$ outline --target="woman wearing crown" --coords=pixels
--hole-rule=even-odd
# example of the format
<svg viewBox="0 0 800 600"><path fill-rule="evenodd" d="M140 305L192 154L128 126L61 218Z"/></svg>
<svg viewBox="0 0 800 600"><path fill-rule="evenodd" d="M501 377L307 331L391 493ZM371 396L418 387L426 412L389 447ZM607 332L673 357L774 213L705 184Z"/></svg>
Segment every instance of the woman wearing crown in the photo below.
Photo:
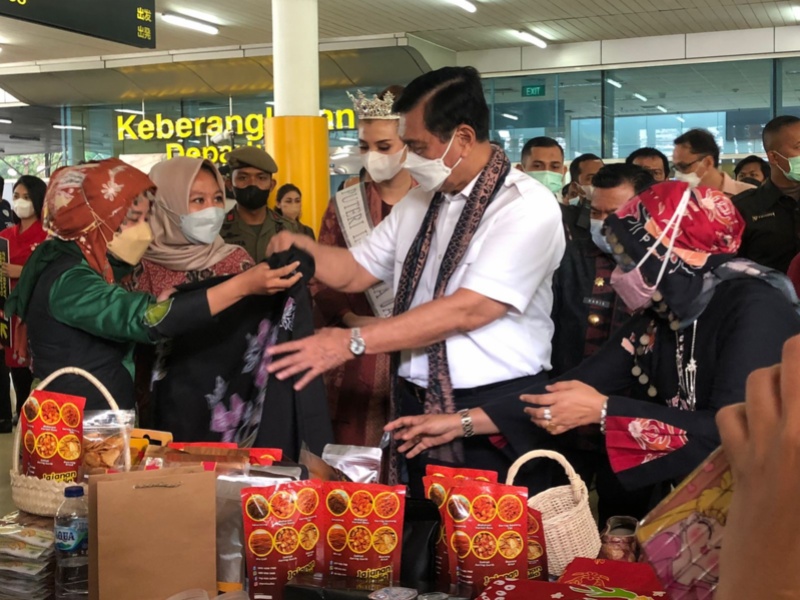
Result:
<svg viewBox="0 0 800 600"><path fill-rule="evenodd" d="M391 111L394 101L403 91L402 86L391 86L370 100L360 90L355 96L349 94L358 117L359 145L366 173L362 178L347 186L333 197L324 216L319 236L319 243L347 248L357 242L382 221L414 185L411 175L403 168L407 151L399 135L399 116ZM377 447L388 416L390 387L389 355L365 355L358 361L351 361L325 374L336 443ZM391 316L393 304L392 290L387 284L379 284L365 293L345 294L320 285L316 287L314 297L323 326L360 327L374 319ZM348 219L339 219L346 211Z"/></svg>

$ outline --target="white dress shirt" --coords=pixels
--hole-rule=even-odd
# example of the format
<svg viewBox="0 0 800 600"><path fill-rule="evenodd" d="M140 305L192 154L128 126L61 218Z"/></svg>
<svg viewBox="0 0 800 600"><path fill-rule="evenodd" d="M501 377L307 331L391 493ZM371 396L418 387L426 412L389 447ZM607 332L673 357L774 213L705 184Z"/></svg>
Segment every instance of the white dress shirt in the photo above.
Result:
<svg viewBox="0 0 800 600"><path fill-rule="evenodd" d="M445 294L450 295L463 287L509 306L510 310L501 318L475 331L450 337L446 341L452 382L455 389L467 389L534 374L550 369L551 343L554 326L550 317L553 302L552 277L564 254L565 242L560 209L551 192L540 183L516 169L511 169L502 188L488 206L465 254L449 281ZM415 187L403 198L369 236L351 250L355 260L377 279L392 283L396 292L405 258L419 231L433 195ZM479 175L458 194L446 195L438 217L427 262L411 304L412 308L431 301L441 263L458 219L477 180ZM399 375L417 385L428 387L428 359L424 348L402 351Z"/></svg>

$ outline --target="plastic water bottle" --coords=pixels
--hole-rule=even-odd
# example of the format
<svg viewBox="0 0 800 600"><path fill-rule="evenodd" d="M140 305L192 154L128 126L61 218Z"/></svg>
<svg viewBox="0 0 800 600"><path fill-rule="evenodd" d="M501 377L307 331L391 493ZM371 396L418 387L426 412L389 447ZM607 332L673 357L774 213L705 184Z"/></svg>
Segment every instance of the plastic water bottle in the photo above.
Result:
<svg viewBox="0 0 800 600"><path fill-rule="evenodd" d="M65 488L65 499L58 509L55 519L56 557L56 600L85 600L88 596L88 572L89 568L88 551L88 508L83 488L78 485Z"/></svg>

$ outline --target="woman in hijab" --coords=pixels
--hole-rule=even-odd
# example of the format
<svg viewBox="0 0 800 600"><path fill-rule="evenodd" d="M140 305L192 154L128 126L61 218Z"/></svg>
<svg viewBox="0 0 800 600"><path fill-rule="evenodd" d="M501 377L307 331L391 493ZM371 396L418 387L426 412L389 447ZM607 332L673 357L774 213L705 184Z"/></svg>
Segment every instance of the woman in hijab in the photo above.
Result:
<svg viewBox="0 0 800 600"><path fill-rule="evenodd" d="M355 98L351 95L358 117L359 146L365 168L363 181L355 181L333 197L323 218L319 239L322 244L348 248L356 241L348 229L348 222L341 220L342 204L347 202L347 211L358 210L358 221L370 224L370 228L377 226L414 185L411 175L403 167L405 159L405 146L399 135L399 116L392 112L392 104L405 90L400 86L392 86L370 101L360 91ZM359 360L346 363L325 375L336 443L375 447L379 443L389 412L389 355L363 355ZM319 285L314 295L315 304L325 327L359 327L380 316L390 316L393 303L392 289L382 284L365 293L345 294Z"/></svg>
<svg viewBox="0 0 800 600"><path fill-rule="evenodd" d="M157 187L156 199L150 222L153 240L139 265L133 271L133 289L158 297L166 291L183 284L207 279L211 277L238 274L255 264L249 254L241 247L224 243L219 234L225 215L225 184L219 172L212 162L200 158L176 157L155 165L150 172L150 178Z"/></svg>
<svg viewBox="0 0 800 600"><path fill-rule="evenodd" d="M608 459L619 484L627 490L636 490L626 507L608 507L600 512L640 516L669 491L670 485L688 475L721 442L714 417L721 407L744 401L746 380L751 371L780 362L783 343L800 331L796 297L789 281L781 274L735 256L741 242L744 221L725 194L708 188L691 189L687 183L671 181L652 186L605 220L604 232L618 262L611 283L626 305L637 312L599 352L543 389L536 389L510 410L498 402L470 412L476 434L502 434L516 456L537 447L553 446L569 454L574 428L590 426L604 434ZM399 450L411 456L462 435L460 415L405 417L386 426L401 442Z"/></svg>
<svg viewBox="0 0 800 600"><path fill-rule="evenodd" d="M298 265L272 270L266 265L260 265L207 290L200 290L160 302L149 294L127 291L115 283L139 262L153 238L148 222L155 185L145 174L117 159L108 159L60 169L53 174L45 199L46 213L45 227L54 237L39 246L26 264L18 284L6 305L8 314L17 314L27 325L35 378L42 379L58 369L68 366L80 367L95 375L109 390L122 410L134 406L132 350L135 343L152 343L205 326L216 315L247 295L272 293L288 288L299 279L299 275L287 277ZM90 382L76 376L66 376L55 380L49 390L86 397L86 410L103 409L107 403Z"/></svg>
<svg viewBox="0 0 800 600"><path fill-rule="evenodd" d="M15 215L15 225L0 232L0 237L8 241L8 260L2 264L2 273L10 279L11 290L15 287L25 264L35 248L46 239L46 235L40 222L47 185L39 177L24 175L14 184L12 209ZM14 335L11 346L5 346L5 365L10 372L16 394L16 411L18 415L30 391L33 379L30 371L25 328L20 326L20 321L16 318L12 328ZM11 431L10 413L0 420L0 432ZM10 406L8 400L8 387L3 385L3 404L2 411L8 413ZM7 382L8 371L3 371Z"/></svg>

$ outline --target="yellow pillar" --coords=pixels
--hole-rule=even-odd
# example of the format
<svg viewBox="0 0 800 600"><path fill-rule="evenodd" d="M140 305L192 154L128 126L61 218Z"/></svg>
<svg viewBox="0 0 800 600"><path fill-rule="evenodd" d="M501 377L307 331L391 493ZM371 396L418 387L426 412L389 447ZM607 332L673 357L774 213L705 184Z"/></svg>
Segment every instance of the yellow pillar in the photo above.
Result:
<svg viewBox="0 0 800 600"><path fill-rule="evenodd" d="M292 183L300 189L302 194L302 210L301 221L314 229L315 233L319 233L319 228L330 197L328 130L328 122L324 117L306 116L268 117L265 122L265 138L266 150L278 163L279 169L276 177L277 181L276 190L285 183Z"/></svg>

